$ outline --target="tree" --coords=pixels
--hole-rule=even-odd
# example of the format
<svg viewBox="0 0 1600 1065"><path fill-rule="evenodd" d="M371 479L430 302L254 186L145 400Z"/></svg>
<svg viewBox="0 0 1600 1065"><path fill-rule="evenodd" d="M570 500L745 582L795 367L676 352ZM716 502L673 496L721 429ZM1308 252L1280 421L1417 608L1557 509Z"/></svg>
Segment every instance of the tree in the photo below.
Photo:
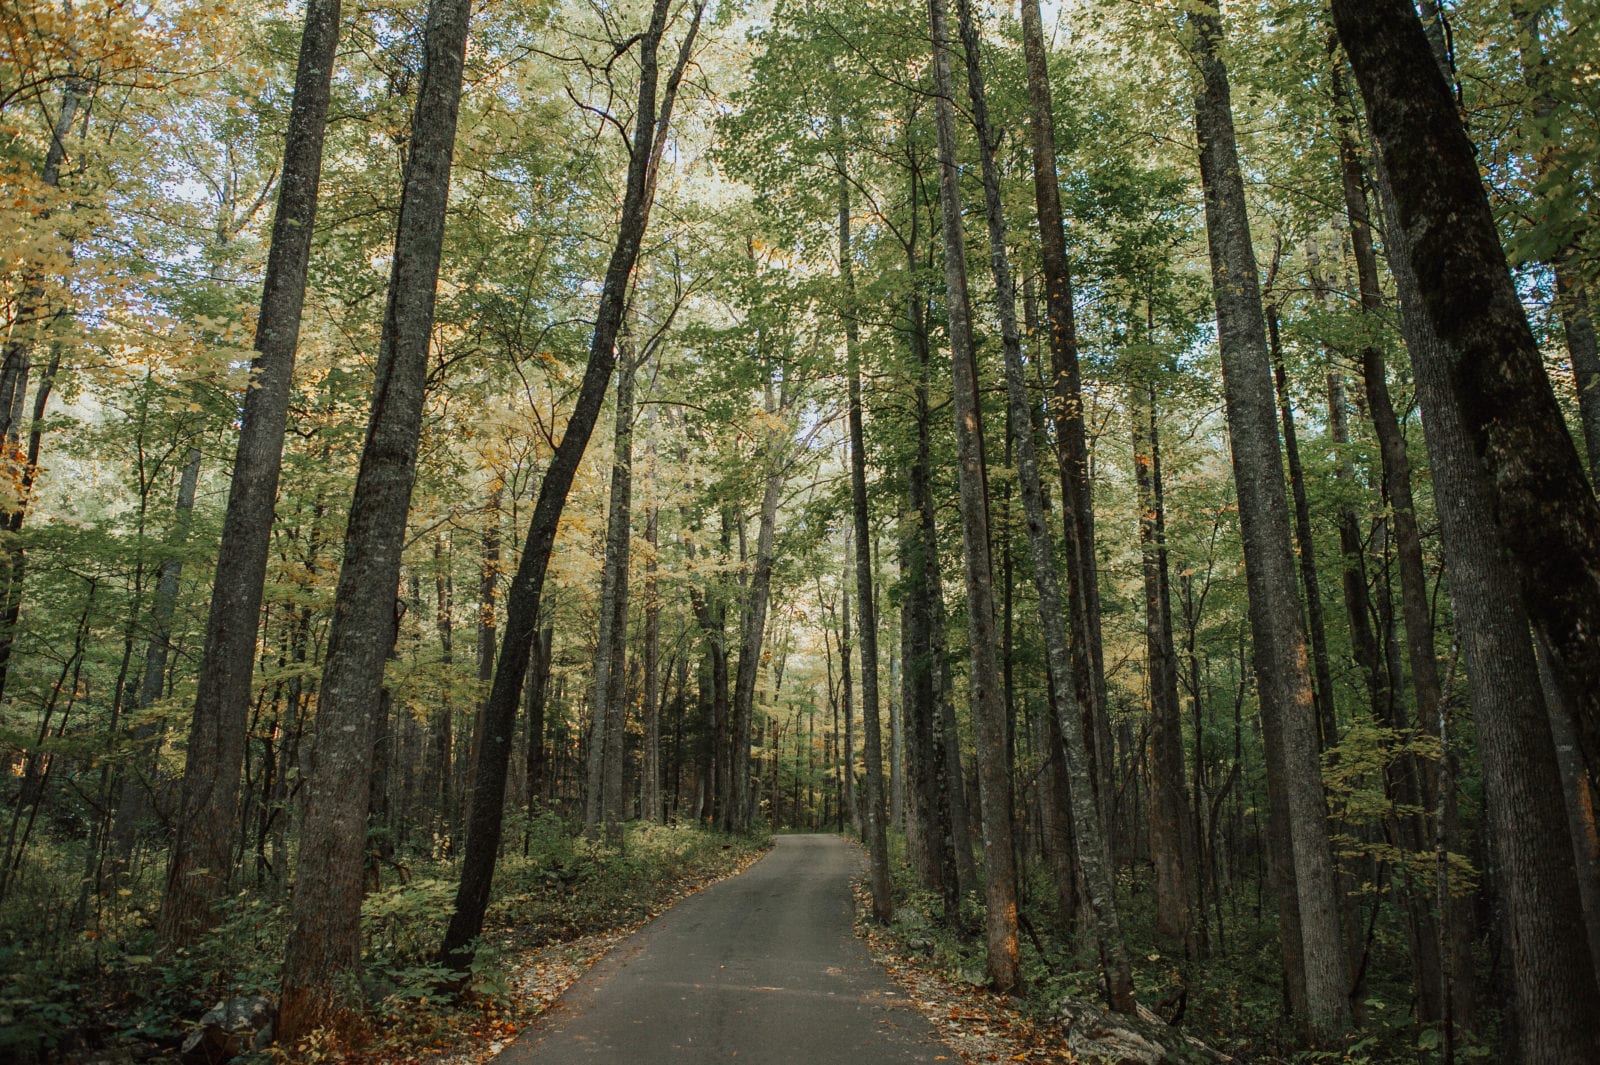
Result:
<svg viewBox="0 0 1600 1065"><path fill-rule="evenodd" d="M860 633L865 772L865 839L869 850L874 918L886 924L893 916L885 811L879 695L878 619L873 577L873 557L868 506L859 331L856 315L850 224L849 173L842 147L836 157L838 169L838 259L846 304L844 312L848 388L847 415L848 419L852 528L855 549L857 602ZM835 116L835 130L842 134L843 119Z"/></svg>
<svg viewBox="0 0 1600 1065"><path fill-rule="evenodd" d="M691 56L704 7L703 0L696 0L677 58L657 101L657 51L667 26L670 0L654 0L649 26L637 41L640 49L640 75L625 194L616 239L604 279L588 359L576 406L542 480L519 564L506 598L506 621L492 686L481 713L475 787L469 819L466 851L452 917L441 947L441 957L458 966L467 960L469 947L481 929L499 849L507 773L517 709L539 615L543 586L566 497L601 408L616 357L615 342L622 322L627 292L653 201L656 176L669 131L674 102Z"/></svg>
<svg viewBox="0 0 1600 1065"><path fill-rule="evenodd" d="M471 0L430 0L423 48L424 60L405 171L388 297L366 435L348 520L328 652L323 672L317 737L292 905L294 925L286 952L279 1012L279 1039L292 1045L320 1027L350 1029L360 966L360 914L369 796L351 783L370 779L385 666L397 638L400 561L413 488L464 65Z"/></svg>
<svg viewBox="0 0 1600 1065"><path fill-rule="evenodd" d="M1556 401L1510 274L1469 143L1415 13L1396 0L1373 0L1369 3L1334 3L1335 24L1357 78L1427 313L1441 342L1450 396L1459 408L1476 453L1492 477L1494 519L1513 558L1531 622L1548 650L1556 685L1572 712L1591 777L1600 779L1600 623L1600 510Z"/></svg>
<svg viewBox="0 0 1600 1065"><path fill-rule="evenodd" d="M1056 160L1058 152L1049 75L1038 1L1022 0L1021 27L1027 75L1032 166L1039 231L1040 264L1045 284L1045 308L1051 359L1052 402L1050 408L1055 433L1068 554L1068 592L1072 613L1071 633L1075 682L1091 738L1090 775L1096 787L1102 821L1109 827L1110 819L1102 775L1109 774L1111 747L1106 708L1099 580L1096 568L1093 507L1070 262L1068 258Z"/></svg>
<svg viewBox="0 0 1600 1065"><path fill-rule="evenodd" d="M235 458L187 748L177 826L160 918L161 939L173 946L189 945L215 925L214 906L226 888L231 862L229 834L236 820L245 723L267 560L316 211L331 82L341 19L339 0L311 0L307 4L272 237L258 320L251 386L245 393Z"/></svg>
<svg viewBox="0 0 1600 1065"><path fill-rule="evenodd" d="M744 832L750 830L755 796L752 791L750 756L757 675L762 662L774 563L778 507L790 459L784 421L777 416L789 405L791 386L787 375L779 382L779 394L774 393L770 370L763 374L764 412L776 422L768 428L763 452L765 469L755 551L741 619L741 641L733 695L733 742L732 789L729 798L727 825L735 831Z"/></svg>
<svg viewBox="0 0 1600 1065"><path fill-rule="evenodd" d="M617 375L615 440L601 592L599 599L599 625L594 662L585 810L585 835L596 840L603 822L607 845L621 846L622 753L626 711L624 691L631 535L632 449L634 410L633 393L638 362L628 342L618 343L620 368Z"/></svg>
<svg viewBox="0 0 1600 1065"><path fill-rule="evenodd" d="M971 664L970 681L976 735L985 876L987 970L991 985L1002 993L1021 988L1015 873L1012 833L1012 791L1005 760L1007 723L998 667L988 509L988 489L969 300L957 162L947 13L944 0L930 0L928 8L932 47L945 282L953 383L952 404L959 454L958 477Z"/></svg>
<svg viewBox="0 0 1600 1065"><path fill-rule="evenodd" d="M1216 52L1222 33L1220 14L1208 10L1191 12L1200 77L1195 110L1229 430L1249 591L1250 617L1266 747L1280 918L1289 985L1303 995L1304 1022L1311 1038L1324 1041L1343 1033L1350 1021L1344 952L1316 740L1317 733L1294 568L1259 284L1234 133L1230 91L1225 70Z"/></svg>
<svg viewBox="0 0 1600 1065"><path fill-rule="evenodd" d="M1196 854L1195 831L1185 797L1183 734L1178 692L1178 664L1173 642L1158 429L1158 411L1155 385L1150 384L1140 402L1131 403L1134 415L1134 461L1139 504L1145 605L1146 654L1151 710L1151 848L1156 874L1158 928L1167 935L1182 941L1187 957L1199 956L1202 936L1197 926L1203 917L1195 900Z"/></svg>
<svg viewBox="0 0 1600 1065"><path fill-rule="evenodd" d="M1509 926L1504 933L1512 961L1520 1061L1534 1063L1580 1060L1595 1053L1593 1028L1573 1021L1593 1008L1597 990L1586 942L1571 933L1581 925L1582 909L1570 851L1532 844L1565 834L1560 773L1527 615L1521 608L1514 568L1495 528L1481 518L1492 506L1492 484L1475 457L1463 415L1452 401L1442 340L1426 312L1384 170L1379 176L1404 327L1423 404L1426 441L1433 464L1442 534L1451 569L1450 596L1455 609L1476 726L1480 733L1487 811L1495 829L1498 886ZM1552 982L1544 974L1547 965L1568 975ZM1453 1038L1453 1023L1446 1023L1446 1039Z"/></svg>
<svg viewBox="0 0 1600 1065"><path fill-rule="evenodd" d="M1076 685L1062 599L1056 577L1056 551L1048 525L1015 317L1015 296L1007 254L1005 228L995 156L995 135L990 122L981 64L981 42L969 0L958 0L958 22L966 61L968 88L981 163L992 272L998 301L1012 437L1050 673L1053 716L1062 738L1078 868L1084 881L1104 975L1114 1010L1136 1013L1133 983L1116 908L1111 856L1096 806L1090 753L1092 733L1086 730L1076 702Z"/></svg>

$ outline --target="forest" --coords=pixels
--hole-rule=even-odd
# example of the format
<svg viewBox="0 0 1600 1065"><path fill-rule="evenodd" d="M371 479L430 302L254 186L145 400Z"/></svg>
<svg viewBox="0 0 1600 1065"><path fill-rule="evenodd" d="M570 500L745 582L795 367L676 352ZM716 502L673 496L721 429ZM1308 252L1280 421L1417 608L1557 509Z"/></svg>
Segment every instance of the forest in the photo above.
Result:
<svg viewBox="0 0 1600 1065"><path fill-rule="evenodd" d="M264 995L277 1023L249 1061L416 1061L430 1038L506 1022L518 952L643 920L688 881L725 875L781 832L845 832L865 846L863 925L897 940L925 966L1045 1022L1066 999L1194 1038L1237 1062L1600 1063L1600 521L1600 359L1589 291L1600 279L1600 5L1593 0L518 0L0 0L0 1060L167 1061L217 1001Z"/></svg>

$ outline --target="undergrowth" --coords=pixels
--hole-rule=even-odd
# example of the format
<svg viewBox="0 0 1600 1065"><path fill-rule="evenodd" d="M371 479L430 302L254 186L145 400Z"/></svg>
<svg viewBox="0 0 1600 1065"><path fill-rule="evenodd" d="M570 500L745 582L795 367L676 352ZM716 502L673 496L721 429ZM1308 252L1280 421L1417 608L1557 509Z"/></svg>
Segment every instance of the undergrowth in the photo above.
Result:
<svg viewBox="0 0 1600 1065"><path fill-rule="evenodd" d="M1183 1031L1241 1062L1340 1063L1344 1065L1431 1065L1439 1060L1439 1032L1415 1024L1405 933L1382 909L1371 929L1366 976L1356 1004L1357 1026L1344 1045L1334 1050L1302 1051L1284 1000L1275 916L1269 895L1262 910L1245 905L1209 914L1210 952L1200 963L1185 959L1180 943L1165 942L1155 928L1155 901L1150 884L1124 867L1118 882L1118 907L1139 1000L1167 1020L1176 1014ZM1048 870L1033 865L1021 885L1021 961L1026 993L1014 1003L1033 1021L1048 1022L1064 998L1106 1004L1093 938L1060 918ZM903 837L891 837L891 867L898 906L890 930L906 954L950 980L979 988L987 986L982 903L976 892L964 900L960 914L946 922L940 896L921 888L905 859ZM1459 1036L1455 1054L1458 1063L1491 1060L1490 1033L1480 1033L1476 1043Z"/></svg>
<svg viewBox="0 0 1600 1065"><path fill-rule="evenodd" d="M321 1059L404 1060L410 1047L435 1042L454 1029L502 1026L511 1009L509 975L520 952L639 923L691 886L727 873L765 845L765 839L725 837L696 827L629 825L622 852L576 839L567 823L549 815L512 827L506 838L526 844L502 856L476 959L460 999L439 989L451 975L434 958L451 912L458 868L448 861L415 859L384 871L388 882L367 894L362 913L369 1040L358 1054L323 1041L292 1051L296 1062ZM136 1058L172 1049L201 1014L224 998L257 994L276 998L289 920L286 891L272 897L245 890L224 901L219 928L191 949L161 953L153 934L159 899L156 884L133 884L99 913L65 913L60 900L72 898L83 867L81 855L40 846L33 850L26 875L0 911L0 1061L68 1062L107 1047L128 1048ZM83 931L63 936L56 925L77 916Z"/></svg>

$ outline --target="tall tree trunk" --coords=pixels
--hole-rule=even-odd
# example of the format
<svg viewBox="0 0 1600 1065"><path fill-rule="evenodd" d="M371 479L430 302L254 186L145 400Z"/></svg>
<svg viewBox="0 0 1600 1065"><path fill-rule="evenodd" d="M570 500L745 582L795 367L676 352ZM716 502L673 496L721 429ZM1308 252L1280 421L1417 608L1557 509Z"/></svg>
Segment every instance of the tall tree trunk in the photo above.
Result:
<svg viewBox="0 0 1600 1065"><path fill-rule="evenodd" d="M1572 713L1591 777L1600 777L1600 619L1600 510L1561 414L1507 265L1471 144L1461 126L1448 85L1433 61L1416 12L1401 0L1335 0L1334 19L1357 76L1426 313L1439 337L1447 400L1459 409L1474 450L1489 474L1495 521L1514 563L1532 625L1550 651L1551 672Z"/></svg>
<svg viewBox="0 0 1600 1065"><path fill-rule="evenodd" d="M1452 358L1423 301L1415 256L1410 254L1385 166L1377 174L1388 226L1387 241L1422 410L1462 659L1471 682L1470 697L1484 775L1487 827L1496 858L1492 866L1510 958L1520 1059L1524 1065L1600 1060L1600 1033L1583 1019L1600 1014L1600 999L1585 937L1573 933L1582 926L1582 906L1570 851L1549 844L1567 833L1560 770L1512 554L1494 525L1484 519L1495 507L1492 479L1474 448L1468 420L1456 401L1448 367ZM1469 976L1471 958L1446 958L1447 982L1451 967ZM1446 1038L1451 1040L1453 1025L1447 1017Z"/></svg>
<svg viewBox="0 0 1600 1065"><path fill-rule="evenodd" d="M890 827L905 831L907 822L906 805L906 758L903 707L899 699L900 686L899 681L903 661L899 653L899 619L894 612L889 612L889 645L887 713L890 731L888 745L889 814L888 821Z"/></svg>
<svg viewBox="0 0 1600 1065"><path fill-rule="evenodd" d="M1435 649L1431 607L1411 480L1411 468L1405 440L1388 387L1385 361L1379 344L1370 342L1362 347L1360 362L1370 414L1379 444L1384 499L1390 507L1401 588L1401 601L1418 723L1423 735L1439 738L1442 691ZM1362 312L1375 329L1384 311L1366 192L1366 176L1345 104L1338 64L1334 65L1332 81L1339 134L1342 185L1356 265ZM1409 866L1401 868L1402 888L1419 992L1419 1017L1427 1023L1443 1016L1444 993L1437 922L1428 905L1429 892L1418 886ZM1397 814L1398 832L1411 853L1426 852L1431 836L1424 813L1438 806L1433 776L1413 753L1399 756L1392 771L1394 800L1408 812ZM1410 726L1402 699L1390 699L1388 716L1379 720L1402 736ZM1449 792L1443 798L1453 821L1455 797Z"/></svg>
<svg viewBox="0 0 1600 1065"><path fill-rule="evenodd" d="M1591 957L1596 973L1600 978L1600 837L1596 831L1594 796L1572 733L1570 717L1560 711L1558 695L1546 679L1544 690L1557 757L1575 861L1575 868ZM1547 669L1541 662L1541 674L1547 678Z"/></svg>
<svg viewBox="0 0 1600 1065"><path fill-rule="evenodd" d="M1380 346L1371 342L1362 348L1360 363L1371 417L1379 444L1384 496L1390 506L1401 584L1402 607L1419 724L1426 734L1437 737L1441 692L1425 568L1411 482L1410 462L1403 434L1388 387L1385 362ZM1375 324L1384 310L1372 235L1364 169L1344 103L1337 64L1333 80L1339 129L1342 184L1358 276L1362 312ZM1408 788L1417 794L1426 808L1433 806L1430 778L1415 763L1408 767ZM1401 703L1396 699L1394 727L1406 727Z"/></svg>
<svg viewBox="0 0 1600 1065"><path fill-rule="evenodd" d="M970 816L959 729L951 696L952 686L945 632L945 610L937 524L932 488L930 381L931 363L924 309L919 300L913 307L913 340L920 366L917 390L918 450L913 484L920 487L917 497L925 562L925 594L929 611L929 653L934 705L933 729L942 758L937 783L948 815L947 838L954 875L946 889L946 902L959 911L960 900L979 887L973 852Z"/></svg>
<svg viewBox="0 0 1600 1065"><path fill-rule="evenodd" d="M964 848L968 867L972 864L970 846L958 847L965 837L956 830L953 797L960 793L959 770L953 780L941 711L942 699L943 643L934 630L943 620L934 596L942 596L938 574L937 533L930 488L930 414L928 402L929 356L921 292L915 290L908 298L909 341L919 369L916 385L916 454L908 473L909 512L902 572L907 574L907 631L911 653L905 657L904 673L907 683L906 706L911 739L924 835L947 923L958 919L963 891L957 863L958 852ZM908 254L913 271L916 267L914 251Z"/></svg>
<svg viewBox="0 0 1600 1065"><path fill-rule="evenodd" d="M285 957L278 1038L291 1046L318 1027L347 1027L360 1004L350 993L360 987L360 905L368 797L350 783L369 779L385 661L395 642L401 558L416 464L471 4L469 0L430 0L424 42L424 63L405 170L392 269L368 426L349 515L318 709L318 732L307 796L292 906L293 927Z"/></svg>
<svg viewBox="0 0 1600 1065"><path fill-rule="evenodd" d="M1191 11L1201 82L1196 101L1196 120L1234 474L1237 487L1268 777L1283 938L1289 947L1298 927L1299 951L1285 950L1291 988L1303 986L1306 1032L1315 1041L1331 1040L1350 1026L1345 957L1317 745L1317 731L1296 582L1260 290L1235 139L1228 76L1216 52L1222 36L1221 18L1214 12Z"/></svg>
<svg viewBox="0 0 1600 1065"><path fill-rule="evenodd" d="M228 848L238 811L238 782L245 740L245 722L287 414L315 218L323 142L340 21L340 0L308 0L256 337L251 387L246 389L202 657L176 821L177 829L158 926L160 940L174 947L190 945L216 925L214 906L226 889L229 869Z"/></svg>
<svg viewBox="0 0 1600 1065"><path fill-rule="evenodd" d="M1006 765L1007 727L997 654L993 582L987 507L988 494L961 211L946 0L929 0L938 152L938 164L953 384L952 405L957 437L959 498L963 538L971 667L969 679L977 750L985 873L987 974L996 991L1008 992L1021 988L1017 911L1017 882L1012 835L1012 792Z"/></svg>
<svg viewBox="0 0 1600 1065"><path fill-rule="evenodd" d="M1337 514L1342 562L1341 575L1352 649L1352 656L1363 675L1375 721L1390 719L1389 701L1394 698L1372 623L1365 564L1365 551L1359 516L1351 499L1355 489L1355 476L1348 450L1350 442L1347 405L1343 370L1335 366L1327 376L1329 437L1336 449L1334 476L1343 488ZM1327 297L1327 285L1319 269L1315 243L1307 248L1311 291L1318 304L1325 304ZM1325 743L1336 743L1337 736L1324 736ZM1338 359L1330 346L1328 353L1331 359Z"/></svg>
<svg viewBox="0 0 1600 1065"><path fill-rule="evenodd" d="M870 877L874 918L885 923L894 915L889 869L880 709L877 607L873 590L872 555L869 538L859 364L853 362L850 378L850 413L853 531L856 547L857 614L860 634L864 772L863 777L863 836L869 849Z"/></svg>
<svg viewBox="0 0 1600 1065"><path fill-rule="evenodd" d="M554 635L553 622L547 621L536 635L531 655L532 661L528 672L524 701L525 705L527 806L529 816L533 817L541 804L545 789L547 764L545 746L545 724Z"/></svg>
<svg viewBox="0 0 1600 1065"><path fill-rule="evenodd" d="M735 715L732 702L732 686L729 679L729 655L726 636L722 635L718 644L713 673L715 691L713 701L714 722L712 742L715 755L714 803L712 824L725 831L731 830L734 764L733 759L733 742ZM721 558L731 562L732 508L725 504L719 508ZM715 610L717 632L725 634L731 594L725 591L718 599Z"/></svg>
<svg viewBox="0 0 1600 1065"><path fill-rule="evenodd" d="M666 139L675 97L700 24L704 0L695 0L694 13L658 109L656 95L658 75L657 51L672 0L654 0L649 27L639 42L641 67L635 127L618 237L604 279L588 362L573 414L542 480L518 569L506 598L506 623L493 683L481 715L483 735L478 747L478 767L461 880L440 955L455 966L466 962L466 948L479 934L488 902L502 828L505 787L517 708L538 619L544 580L565 500L601 408L616 356L614 346L623 315L627 293L653 199L654 176Z"/></svg>
<svg viewBox="0 0 1600 1065"><path fill-rule="evenodd" d="M837 232L839 261L845 306L843 311L848 381L848 419L852 526L856 557L856 582L860 631L865 773L865 840L869 853L873 917L885 924L894 916L890 881L879 709L877 606L873 578L873 558L867 493L860 358L860 342L852 263L848 162L843 150L844 122L836 114L833 127L840 144L835 159L838 172Z"/></svg>
<svg viewBox="0 0 1600 1065"><path fill-rule="evenodd" d="M1051 359L1052 388L1051 417L1054 425L1063 498L1074 681L1087 735L1091 738L1090 769L1103 825L1111 826L1110 770L1112 750L1107 703L1091 485L1070 271L1056 162L1057 147L1039 0L1021 0L1021 23L1029 100L1032 164Z"/></svg>
<svg viewBox="0 0 1600 1065"><path fill-rule="evenodd" d="M1301 578L1306 600L1306 615L1316 681L1313 696L1321 748L1325 750L1337 742L1337 722L1331 670L1309 507L1293 414L1293 404L1281 347L1278 313L1275 303L1268 303L1265 308L1269 345L1283 433L1283 441L1294 509L1295 539L1299 557Z"/></svg>
<svg viewBox="0 0 1600 1065"><path fill-rule="evenodd" d="M904 713L905 745L907 859L922 888L943 894L942 834L934 780L935 752L933 748L931 658L928 652L928 608L921 590L923 575L913 507L908 500L899 518L899 557L901 576L901 651L900 698Z"/></svg>
<svg viewBox="0 0 1600 1065"><path fill-rule="evenodd" d="M751 826L753 798L750 757L756 684L761 664L775 554L776 518L788 461L786 433L777 417L788 397L774 397L770 373L764 381L766 414L775 421L765 440L765 476L756 547L742 618L742 637L734 691L734 740L732 789L728 823L736 831L747 832Z"/></svg>
<svg viewBox="0 0 1600 1065"><path fill-rule="evenodd" d="M851 637L851 594L849 586L854 574L854 530L846 539L845 570L841 584L840 635L839 639L841 666L841 708L843 715L844 745L842 755L843 782L844 786L843 800L848 813L852 833L859 837L863 835L862 814L855 776L855 743L853 723L854 685L851 664L853 643Z"/></svg>
<svg viewBox="0 0 1600 1065"><path fill-rule="evenodd" d="M928 335L926 294L921 285L914 285L907 297L908 342L916 362L916 455L909 474L910 497L918 520L920 575L918 593L927 613L927 666L935 763L933 783L938 821L944 912L947 920L954 920L960 912L961 900L979 885L973 857L959 736L950 695L949 661L945 641L944 600L937 525L932 488L932 414L929 395L932 360ZM921 209L913 210L913 239L907 246L907 269L914 278L922 267L917 258L916 227ZM914 168L911 177L913 204L922 203L920 170Z"/></svg>
<svg viewBox="0 0 1600 1065"><path fill-rule="evenodd" d="M643 694L642 712L643 724L643 745L641 793L642 817L651 824L662 824L664 815L661 793L660 745L661 670L660 661L660 604L657 580L657 555L659 520L659 507L653 500L647 509L645 530L646 552L645 581L643 590L644 608Z"/></svg>
<svg viewBox="0 0 1600 1065"><path fill-rule="evenodd" d="M631 551L632 435L634 382L637 367L629 343L619 343L613 456L607 529L599 606L598 638L595 651L591 700L592 717L587 756L585 835L591 840L598 838L603 824L608 845L620 846L621 765L625 716L623 685Z"/></svg>
<svg viewBox="0 0 1600 1065"><path fill-rule="evenodd" d="M1050 674L1054 716L1063 737L1068 791L1072 807L1078 863L1085 884L1102 967L1114 1009L1132 1013L1136 1008L1132 979L1115 903L1114 871L1096 807L1090 767L1092 734L1085 731L1074 688L1074 672L1064 607L1056 576L1055 548L1049 528L1034 439L1031 403L1026 387L1015 313L1016 300L1006 249L1005 224L995 157L995 136L989 120L981 63L981 41L969 0L958 0L958 20L966 62L969 97L978 140L992 271L997 293L1012 440Z"/></svg>
<svg viewBox="0 0 1600 1065"><path fill-rule="evenodd" d="M1337 721L1331 670L1304 470L1300 455L1276 303L1269 300L1264 309L1273 372L1283 434L1284 451L1293 506L1295 539L1305 600L1305 613L1313 664L1313 696L1320 748L1325 753L1337 740ZM1361 954L1360 919L1353 897L1340 886L1344 931L1347 942L1347 958L1355 967L1359 979ZM1275 248L1269 279L1276 278L1281 243ZM1359 560L1360 535L1355 540ZM1422 845L1415 839L1412 852ZM1364 584L1361 601L1366 601Z"/></svg>
<svg viewBox="0 0 1600 1065"><path fill-rule="evenodd" d="M691 587L689 591L691 604L705 641L705 656L700 684L702 701L706 708L710 735L707 742L707 760L702 807L699 818L707 824L714 823L717 810L725 803L725 755L723 739L728 715L727 659L725 625L726 606L721 602L711 603L698 588ZM693 559L693 546L686 543L687 558Z"/></svg>
<svg viewBox="0 0 1600 1065"><path fill-rule="evenodd" d="M484 524L481 543L482 549L482 562L480 576L477 639L477 675L480 682L487 683L492 680L497 619L496 614L496 599L501 563L501 500L505 484L497 473L492 473L489 495L483 510Z"/></svg>
<svg viewBox="0 0 1600 1065"><path fill-rule="evenodd" d="M1186 956L1197 959L1200 950L1191 877L1196 873L1195 849L1185 789L1182 726L1178 689L1178 665L1173 644L1161 515L1163 501L1158 497L1155 480L1159 445L1155 386L1150 385L1131 407L1134 413L1134 462L1140 509L1140 533L1144 582L1147 673L1151 708L1151 803L1150 826L1151 852L1156 874L1157 928L1163 934L1183 942Z"/></svg>
<svg viewBox="0 0 1600 1065"><path fill-rule="evenodd" d="M1054 714L1055 694L1049 687L1056 682L1047 675L1047 701L1053 711L1039 714L1035 726L1036 742L1041 755L1039 777L1041 845L1054 880L1057 930L1061 936L1074 937L1080 927L1088 925L1093 916L1084 912L1079 887L1082 877L1077 861L1070 789L1070 775L1065 757L1064 740ZM1026 335L1031 338L1043 338L1038 305L1031 279L1025 276L1023 286ZM1040 421L1035 408L1033 430L1036 439L1042 439ZM1042 350L1035 343L1031 351L1037 360Z"/></svg>

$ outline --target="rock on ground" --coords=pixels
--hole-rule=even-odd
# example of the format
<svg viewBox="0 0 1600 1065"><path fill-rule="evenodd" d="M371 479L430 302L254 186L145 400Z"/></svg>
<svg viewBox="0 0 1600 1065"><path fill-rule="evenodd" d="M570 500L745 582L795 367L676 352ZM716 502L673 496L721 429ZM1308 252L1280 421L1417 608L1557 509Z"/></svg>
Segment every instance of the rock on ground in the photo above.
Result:
<svg viewBox="0 0 1600 1065"><path fill-rule="evenodd" d="M219 1003L200 1018L197 1028L185 1040L179 1052L182 1065L219 1065L247 1052L260 1049L271 1042L276 1015L275 1005L265 996L246 996L228 999Z"/></svg>
<svg viewBox="0 0 1600 1065"><path fill-rule="evenodd" d="M1084 1002L1068 999L1058 1004L1055 1013L1069 1051L1086 1065L1206 1065L1230 1062L1230 1058L1162 1023L1158 1017L1141 1007L1138 1017L1114 1013Z"/></svg>

